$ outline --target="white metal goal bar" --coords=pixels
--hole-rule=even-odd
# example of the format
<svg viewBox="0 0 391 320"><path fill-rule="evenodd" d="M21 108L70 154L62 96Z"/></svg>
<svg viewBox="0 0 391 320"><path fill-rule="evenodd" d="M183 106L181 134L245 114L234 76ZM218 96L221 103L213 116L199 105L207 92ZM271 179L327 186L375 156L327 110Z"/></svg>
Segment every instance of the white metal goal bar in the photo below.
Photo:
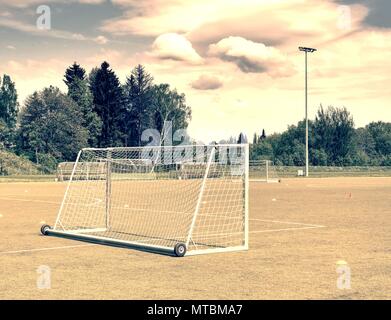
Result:
<svg viewBox="0 0 391 320"><path fill-rule="evenodd" d="M248 249L248 200L249 148L247 144L195 145L100 148L85 148L80 151L74 164L70 178L53 228L46 225L40 230L44 234L112 245L121 246L179 256L207 253L232 251Z"/></svg>

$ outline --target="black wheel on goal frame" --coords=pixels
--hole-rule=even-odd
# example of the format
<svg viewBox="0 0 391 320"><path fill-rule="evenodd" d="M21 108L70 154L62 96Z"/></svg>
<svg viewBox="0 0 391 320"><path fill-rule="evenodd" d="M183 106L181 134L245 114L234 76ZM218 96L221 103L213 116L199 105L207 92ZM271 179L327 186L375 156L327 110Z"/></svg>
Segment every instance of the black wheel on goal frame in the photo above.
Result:
<svg viewBox="0 0 391 320"><path fill-rule="evenodd" d="M174 248L174 252L177 257L183 257L186 253L186 245L183 243L177 243Z"/></svg>
<svg viewBox="0 0 391 320"><path fill-rule="evenodd" d="M47 235L47 231L51 229L51 227L49 225L45 224L46 225L42 225L40 230L42 235Z"/></svg>

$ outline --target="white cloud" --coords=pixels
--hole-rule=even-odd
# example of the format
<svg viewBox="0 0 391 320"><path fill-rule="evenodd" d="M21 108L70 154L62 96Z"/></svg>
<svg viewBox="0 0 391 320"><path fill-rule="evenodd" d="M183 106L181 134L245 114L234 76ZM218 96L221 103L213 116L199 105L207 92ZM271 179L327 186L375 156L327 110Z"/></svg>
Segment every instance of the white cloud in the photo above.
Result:
<svg viewBox="0 0 391 320"><path fill-rule="evenodd" d="M66 40L86 41L90 41L95 42L99 44L105 44L109 41L107 38L101 35L96 37L88 37L82 34L78 33L74 33L67 31L55 29L45 30L38 29L34 24L30 24L20 21L13 19L0 16L0 26L11 29L27 33L32 35L50 38L54 38Z"/></svg>
<svg viewBox="0 0 391 320"><path fill-rule="evenodd" d="M239 37L229 37L219 41L218 43L210 45L209 50L209 54L234 63L244 72L248 73L252 72L257 73L266 73L273 77L284 77L293 75L295 72L293 65L278 49L264 45L263 43L258 43Z"/></svg>
<svg viewBox="0 0 391 320"><path fill-rule="evenodd" d="M108 39L105 37L101 35L99 36L97 36L94 40L96 43L104 45L105 44L108 42Z"/></svg>
<svg viewBox="0 0 391 320"><path fill-rule="evenodd" d="M190 41L187 40L184 36L174 33L168 33L160 35L153 43L151 54L155 57L162 59L168 59L180 61L184 61L193 64L200 64L203 60L193 47Z"/></svg>
<svg viewBox="0 0 391 320"><path fill-rule="evenodd" d="M201 0L194 2L186 0L145 0L141 1L123 0L113 0L114 3L123 7L124 12L123 16L106 21L102 27L103 31L121 35L137 34L138 35L157 36L163 33L184 33L200 26L205 23L205 19L209 20L218 13L216 2L219 2L221 6L227 5L220 0L211 1Z"/></svg>
<svg viewBox="0 0 391 320"><path fill-rule="evenodd" d="M312 119L319 104L345 106L353 113L357 127L376 120L391 121L391 92L388 88L391 56L391 32L386 29L369 28L363 22L369 9L362 5L351 5L352 26L350 31L342 30L338 25L340 14L336 1L330 0L144 0L112 0L113 5L119 5L124 15L103 23L103 28L112 34L130 35L129 41L137 40L136 53L132 54L115 40L110 40L112 45L97 47L96 43L105 43L105 38L83 36L64 31L41 32L32 26L2 21L6 16L0 14L0 25L33 34L46 35L45 44L48 48L44 57L33 48L17 61L13 51L4 49L5 62L2 71L11 75L16 84L20 98L50 84L57 85L65 90L62 79L64 70L75 60L88 70L106 60L123 82L133 67L139 63L143 64L154 77L156 83L169 83L171 87L185 93L193 114L189 129L195 139L218 140L245 131L248 137L265 127L267 134L286 129L287 125L302 120L304 112L304 56L297 49L298 45L313 46L320 50L309 57L309 114ZM64 47L58 47L59 41L50 42L50 37L91 41L91 46L81 46L77 41L63 41ZM152 42L151 37L157 38L151 49L143 49ZM207 90L219 87L219 80L225 84L217 90ZM9 3L21 3L17 0L3 0ZM55 0L47 0L48 5L52 4Z"/></svg>
<svg viewBox="0 0 391 320"><path fill-rule="evenodd" d="M198 90L214 90L222 87L223 86L223 82L221 81L219 77L213 75L203 74L199 76L199 78L191 83L191 87Z"/></svg>
<svg viewBox="0 0 391 320"><path fill-rule="evenodd" d="M177 33L184 34L193 44L202 43L211 43L233 35L243 37L254 41L283 44L314 39L318 42L322 42L337 38L359 27L368 13L368 8L360 4L349 5L352 17L350 30L344 30L339 27L341 19L338 4L331 0L240 0L199 0L195 1L185 0L113 0L113 4L121 6L123 12L122 16L105 21L101 28L104 31L119 35L132 35L157 36L163 33Z"/></svg>
<svg viewBox="0 0 391 320"><path fill-rule="evenodd" d="M162 33L167 33L171 32L180 33L185 33L196 29L208 23L216 22L227 18L242 17L247 14L256 11L261 12L265 9L276 4L283 3L291 5L295 3L302 3L303 0L215 0L199 0L195 1L183 0L145 0L141 1L133 0L113 0L113 3L122 6L124 11L124 15L118 18L107 20L103 27L103 30L117 34L136 34L141 35L156 36Z"/></svg>
<svg viewBox="0 0 391 320"><path fill-rule="evenodd" d="M89 40L81 34L65 31L52 29L48 30L42 30L38 29L35 25L24 23L20 21L14 19L4 18L0 18L0 26L28 33L39 36L44 36L44 37L64 39L71 40Z"/></svg>

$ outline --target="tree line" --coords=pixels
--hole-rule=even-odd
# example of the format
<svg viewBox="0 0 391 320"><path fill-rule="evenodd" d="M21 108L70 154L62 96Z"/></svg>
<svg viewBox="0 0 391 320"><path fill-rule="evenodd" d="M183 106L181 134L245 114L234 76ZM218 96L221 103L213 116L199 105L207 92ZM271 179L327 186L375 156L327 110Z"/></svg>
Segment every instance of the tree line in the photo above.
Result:
<svg viewBox="0 0 391 320"><path fill-rule="evenodd" d="M75 63L66 69L63 80L67 88L67 92L63 94L58 88L51 86L35 92L26 98L22 109L19 105L15 84L7 74L0 78L0 147L24 157L40 165L41 169L52 171L60 161L73 161L78 151L85 147L140 146L148 143L142 140L143 130L152 128L161 133L160 137L164 140L164 122L172 121L172 131L187 128L191 117L191 108L186 102L185 95L178 92L167 84L156 84L151 74L147 72L144 66L138 65L132 69L122 85L115 73L107 62L103 62L100 67L93 68L88 74L83 67ZM347 166L352 165L391 165L391 123L379 121L370 123L364 127L355 129L353 118L346 108L324 107L320 106L315 118L309 121L309 159L311 165ZM254 160L261 159L271 160L280 165L290 165L303 166L305 162L305 121L300 121L295 125L290 125L285 132L266 135L265 130L255 134L250 145L250 158ZM244 143L249 140L242 132L238 138L231 138L220 143Z"/></svg>
<svg viewBox="0 0 391 320"><path fill-rule="evenodd" d="M346 108L338 108L330 106L326 108L320 106L314 120L309 120L309 159L310 165L319 166L391 166L391 123L383 122L372 122L364 127L355 129L353 118ZM284 133L276 133L266 136L265 131L260 134L254 134L250 150L250 157L254 160L271 160L278 165L286 165L305 166L305 121L300 121L295 125L291 125ZM238 139L243 141L243 133Z"/></svg>
<svg viewBox="0 0 391 320"><path fill-rule="evenodd" d="M174 90L167 84L155 84L152 75L146 71L145 66L139 65L132 69L124 84L121 84L115 73L107 62L103 62L100 67L93 68L88 75L85 69L76 63L67 68L64 75L64 81L67 87L67 93L62 93L59 88L51 86L35 92L26 98L23 109L19 107L15 85L9 76L4 74L0 89L0 146L28 158L49 171L54 168L59 161L73 161L80 148L89 147L140 146L146 143L142 141L142 133L145 129L153 128L163 133L165 121L172 121L172 130L186 129L191 118L191 109L186 102L185 95Z"/></svg>

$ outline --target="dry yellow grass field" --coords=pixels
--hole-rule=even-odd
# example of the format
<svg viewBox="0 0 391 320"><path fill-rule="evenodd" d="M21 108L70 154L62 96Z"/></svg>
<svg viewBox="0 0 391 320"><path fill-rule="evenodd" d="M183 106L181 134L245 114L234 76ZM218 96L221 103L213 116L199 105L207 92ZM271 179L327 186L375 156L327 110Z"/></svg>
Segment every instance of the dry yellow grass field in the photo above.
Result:
<svg viewBox="0 0 391 320"><path fill-rule="evenodd" d="M42 222L53 224L65 189L66 183L33 182L29 183L0 183L0 271L0 299L375 299L391 299L391 178L334 178L310 179L285 179L279 184L250 183L250 251L176 258L126 249L90 244L64 239L40 236L39 229ZM338 272L336 263L341 260L345 261L351 270L351 289L337 289ZM42 264L51 268L51 289L41 289L37 287L38 269Z"/></svg>

